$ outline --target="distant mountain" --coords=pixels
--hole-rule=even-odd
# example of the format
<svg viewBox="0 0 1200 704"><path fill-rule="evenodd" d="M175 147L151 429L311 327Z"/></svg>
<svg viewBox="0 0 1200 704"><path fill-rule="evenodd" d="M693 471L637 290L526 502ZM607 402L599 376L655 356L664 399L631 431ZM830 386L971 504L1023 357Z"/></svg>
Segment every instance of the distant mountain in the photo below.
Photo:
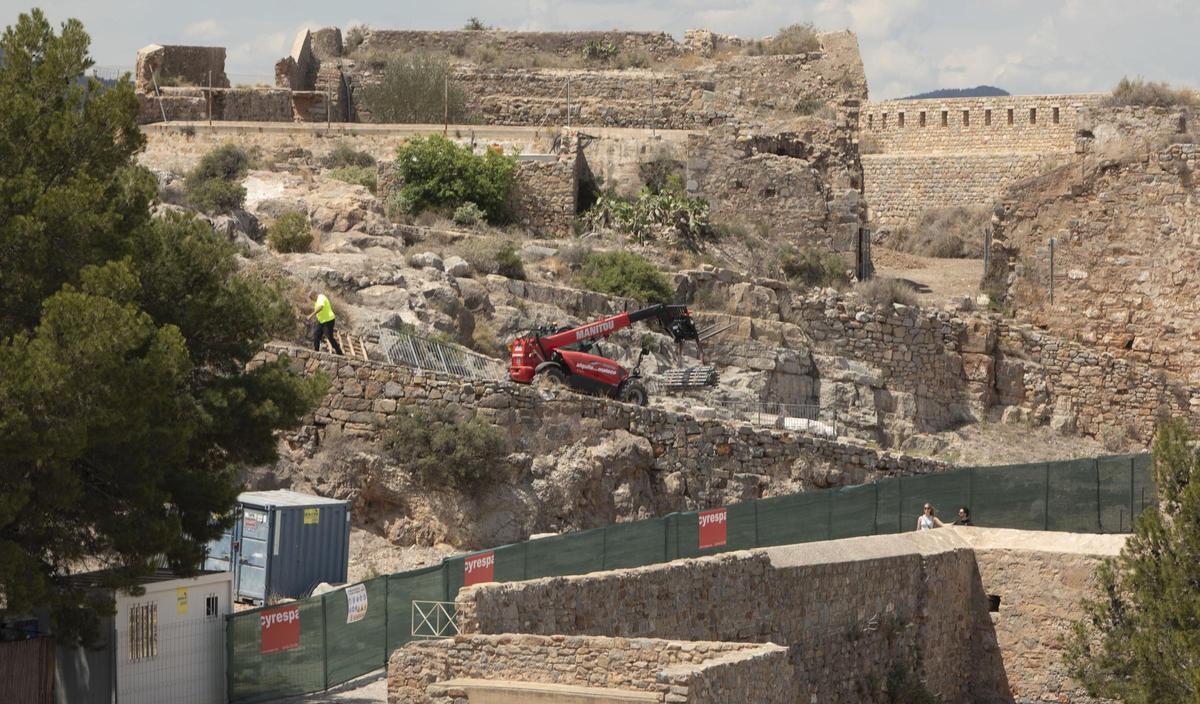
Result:
<svg viewBox="0 0 1200 704"><path fill-rule="evenodd" d="M957 89L941 89L909 96L905 100L918 99L958 98L1007 96L1012 95L1003 89L993 86L981 85L973 88Z"/></svg>

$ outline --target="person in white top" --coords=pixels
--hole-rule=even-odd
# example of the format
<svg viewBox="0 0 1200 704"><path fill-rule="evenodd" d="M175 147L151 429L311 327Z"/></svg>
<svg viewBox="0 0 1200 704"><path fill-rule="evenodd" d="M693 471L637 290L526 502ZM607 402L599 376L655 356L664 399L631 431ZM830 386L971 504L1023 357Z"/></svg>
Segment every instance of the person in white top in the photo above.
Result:
<svg viewBox="0 0 1200 704"><path fill-rule="evenodd" d="M917 530L922 531L944 526L943 522L936 516L936 511L932 504L926 503L923 509L923 514L917 518Z"/></svg>

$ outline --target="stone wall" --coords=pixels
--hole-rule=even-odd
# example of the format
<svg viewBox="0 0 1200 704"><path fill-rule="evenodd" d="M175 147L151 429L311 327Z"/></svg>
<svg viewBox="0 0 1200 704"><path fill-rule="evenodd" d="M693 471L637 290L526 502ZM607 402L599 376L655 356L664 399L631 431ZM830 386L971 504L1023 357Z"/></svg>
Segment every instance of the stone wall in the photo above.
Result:
<svg viewBox="0 0 1200 704"><path fill-rule="evenodd" d="M972 683L973 701L986 703L1019 701L1088 702L1080 684L1070 677L1062 660L1063 640L1070 632L1070 623L1084 616L1080 601L1089 595L1101 560L1118 554L1126 538L1122 535L1084 535L993 529L961 531L973 548L978 575L975 587L980 601L991 595L999 598L998 611L978 612L973 637L973 651L980 662L1002 662L1002 669L979 669Z"/></svg>
<svg viewBox="0 0 1200 704"><path fill-rule="evenodd" d="M580 58L587 46L610 45L617 51L644 53L656 61L676 57L688 52L688 48L665 32L623 31L536 32L497 30L459 30L443 31L370 29L361 46L361 50L395 53L407 53L419 51L453 54L460 53L466 48L485 48L499 53L516 54L539 52L566 58Z"/></svg>
<svg viewBox="0 0 1200 704"><path fill-rule="evenodd" d="M1091 346L1057 337L995 315L955 313L904 306L875 307L834 291L797 294L783 284L722 270L683 272L675 280L684 300L728 300L732 316L712 316L711 322L739 322L742 316L754 316L735 327L729 335L781 340L792 346L866 365L853 375L859 380L851 387L837 382L832 370L818 358L816 368L820 406L845 412L850 423L862 412L864 423L878 423L885 440L898 441L915 432L936 432L979 417L998 405L1015 420L1048 423L1063 431L1101 438L1113 433L1137 442L1148 443L1160 419L1168 414L1200 419L1200 389L1184 387L1179 380L1157 373L1154 365L1097 351Z"/></svg>
<svg viewBox="0 0 1200 704"><path fill-rule="evenodd" d="M793 701L894 701L899 692L886 692L890 678L900 679L910 696L919 685L945 702L1092 701L1065 675L1060 638L1071 620L1080 616L1078 602L1090 591L1097 562L1119 550L1125 536L1094 536L994 529L954 528L929 532L849 539L740 552L625 570L463 588L456 599L464 632L779 643L788 647L794 672ZM989 594L1000 597L1000 611L989 614Z"/></svg>
<svg viewBox="0 0 1200 704"><path fill-rule="evenodd" d="M859 123L861 139L872 141L872 146L887 154L919 154L942 153L957 155L1022 152L1045 153L1074 151L1077 130L1089 109L1097 105L1103 96L1092 94L1079 95L1011 96L945 99L895 100L866 103L861 110Z"/></svg>
<svg viewBox="0 0 1200 704"><path fill-rule="evenodd" d="M226 50L221 47L183 46L150 44L137 52L134 80L136 91L151 92L158 86L175 85L180 83L198 86L229 87L229 82L225 73Z"/></svg>
<svg viewBox="0 0 1200 704"><path fill-rule="evenodd" d="M795 118L797 106L815 99L825 101L837 110L840 124L857 126L859 105L866 97L865 77L855 36L847 32L821 34L822 50L806 54L770 56L736 56L690 69L658 64L648 69L558 68L516 68L459 62L453 66L453 78L468 96L468 109L489 124L522 125L562 124L667 129L697 129L730 122L759 124L785 117ZM345 67L353 94L379 80L380 67L364 64ZM354 108L360 120L370 120L369 106L356 102ZM433 44L442 41L434 32ZM385 36L378 29L371 36Z"/></svg>
<svg viewBox="0 0 1200 704"><path fill-rule="evenodd" d="M576 153L566 151L562 154L519 160L516 178L511 196L512 218L534 232L557 237L566 237L571 235L576 212L578 195L578 158Z"/></svg>
<svg viewBox="0 0 1200 704"><path fill-rule="evenodd" d="M460 408L499 426L520 446L513 450L540 452L562 447L592 432L622 430L651 443L654 471L676 509L706 508L739 500L794 491L796 486L813 485L833 467L840 483L855 484L881 477L937 472L950 468L942 462L875 450L861 445L691 416L566 392L540 392L532 387L504 382L471 382L397 366L345 358L308 350L274 345L268 347L265 358L287 353L296 372L309 373L321 370L331 378L332 389L309 420L320 433L347 433L373 439L395 411L404 404L437 404Z"/></svg>
<svg viewBox="0 0 1200 704"><path fill-rule="evenodd" d="M776 643L787 646L794 673L790 701L878 701L881 688L893 670L912 674L946 702L964 702L968 684L969 642L974 604L970 603L971 551L948 530L943 534L881 536L749 551L613 572L470 587L460 590L456 603L465 632L591 635Z"/></svg>
<svg viewBox="0 0 1200 704"><path fill-rule="evenodd" d="M774 234L792 244L801 243L842 252L853 251L859 231L866 219L862 191L862 169L852 142L852 134L825 120L807 119L794 131L770 134L722 129L689 136L687 148L686 181L688 192L705 197L711 203L713 220L769 226Z"/></svg>
<svg viewBox="0 0 1200 704"><path fill-rule="evenodd" d="M685 642L654 639L565 636L503 635L495 636L473 634L442 640L413 642L393 653L388 664L388 700L416 704L449 704L458 700L453 685L439 684L454 679L484 679L580 686L655 694L657 701L703 703L724 701L732 690L749 697L748 701L783 704L791 701L784 690L791 671L785 648L772 645L755 646L743 643Z"/></svg>
<svg viewBox="0 0 1200 704"><path fill-rule="evenodd" d="M267 123L284 122L326 122L326 118L336 121L338 107L332 100L334 96L321 93L297 93L285 89L257 87L245 88L215 88L211 90L204 88L183 87L179 88L164 88L158 92L138 92L139 109L138 122L144 125L153 123L191 121L260 122Z"/></svg>
<svg viewBox="0 0 1200 704"><path fill-rule="evenodd" d="M961 205L990 205L1007 186L1036 176L1047 168L1071 161L1076 151L1078 133L1088 126L1090 112L1103 96L1086 95L1018 96L867 102L859 114L859 141L863 165L865 189L871 220L881 226L899 226L923 210Z"/></svg>
<svg viewBox="0 0 1200 704"><path fill-rule="evenodd" d="M1081 165L1055 172L1006 193L994 238L997 254L989 277L1022 316L1054 332L1138 364L1166 371L1196 385L1200 380L1200 278L1196 273L1200 267L1200 191L1197 186L1200 152L1195 136L1184 132L1188 116L1177 111L1136 111L1125 109L1095 116L1091 131L1097 141ZM1055 239L1054 303L1049 302L1050 276L1047 247L1050 237ZM1142 120L1150 123L1145 130L1137 126Z"/></svg>
<svg viewBox="0 0 1200 704"><path fill-rule="evenodd" d="M1036 175L1046 169L1069 161L1070 154L1013 153L931 154L926 156L881 154L862 154L861 159L869 217L876 225L900 225L925 210L963 205L989 205L1005 187Z"/></svg>

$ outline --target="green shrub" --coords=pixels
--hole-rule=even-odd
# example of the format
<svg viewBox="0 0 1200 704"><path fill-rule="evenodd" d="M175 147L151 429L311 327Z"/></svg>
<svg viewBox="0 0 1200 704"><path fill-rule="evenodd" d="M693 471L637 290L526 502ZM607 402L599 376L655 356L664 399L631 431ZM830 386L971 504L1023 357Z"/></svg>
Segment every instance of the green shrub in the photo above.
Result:
<svg viewBox="0 0 1200 704"><path fill-rule="evenodd" d="M666 240L696 248L701 240L712 235L709 206L706 200L671 190L654 193L647 187L635 198L622 197L611 191L602 192L594 204L581 217L590 228L610 228L627 234L630 240L639 243L655 240Z"/></svg>
<svg viewBox="0 0 1200 704"><path fill-rule="evenodd" d="M639 174L646 188L654 194L669 192L684 193L684 164L680 161L672 158L668 155L661 154L650 161L639 164Z"/></svg>
<svg viewBox="0 0 1200 704"><path fill-rule="evenodd" d="M399 56L388 56L378 83L361 88L361 100L373 123L442 123L444 119L460 124L468 121L466 94L459 84L451 79L449 63L445 58L427 53L418 52Z"/></svg>
<svg viewBox="0 0 1200 704"><path fill-rule="evenodd" d="M780 265L784 278L796 286L805 288L820 287L841 288L850 282L847 273L848 267L844 259L836 253L809 247L798 249L787 247L780 253Z"/></svg>
<svg viewBox="0 0 1200 704"><path fill-rule="evenodd" d="M564 248L560 249L558 255L558 259L570 269L575 270L581 268L587 258L592 252L592 248L585 244L570 244Z"/></svg>
<svg viewBox="0 0 1200 704"><path fill-rule="evenodd" d="M808 53L820 50L820 43L815 29L811 23L795 24L780 29L776 34L763 48L765 53L771 55L784 55Z"/></svg>
<svg viewBox="0 0 1200 704"><path fill-rule="evenodd" d="M377 185L377 169L373 166L348 166L340 168L329 170L328 175L332 178L349 183L364 186L373 193L376 189Z"/></svg>
<svg viewBox="0 0 1200 704"><path fill-rule="evenodd" d="M228 213L243 206L246 190L236 181L246 175L251 163L251 158L242 148L232 144L226 144L205 154L194 168L184 178L184 190L187 202L200 211L210 214Z"/></svg>
<svg viewBox="0 0 1200 704"><path fill-rule="evenodd" d="M357 51L365 39L368 29L367 25L360 24L349 27L343 43L343 54L348 55Z"/></svg>
<svg viewBox="0 0 1200 704"><path fill-rule="evenodd" d="M269 246L276 251L282 253L309 252L313 242L313 238L310 225L306 213L294 211L283 214L268 227L266 239Z"/></svg>
<svg viewBox="0 0 1200 704"><path fill-rule="evenodd" d="M526 276L521 259L513 244L502 240L477 238L468 241L458 254L471 265L474 270L482 274L498 274L508 278L524 280Z"/></svg>
<svg viewBox="0 0 1200 704"><path fill-rule="evenodd" d="M891 247L901 251L928 257L943 258L982 258L983 240L983 230L991 223L991 209L985 206L954 206L946 208L927 209L921 212L908 224L898 229Z"/></svg>
<svg viewBox="0 0 1200 704"><path fill-rule="evenodd" d="M856 285L854 291L867 304L878 306L890 306L894 304L900 304L908 306L918 306L918 301L915 290L909 283L899 279L884 277L876 277Z"/></svg>
<svg viewBox="0 0 1200 704"><path fill-rule="evenodd" d="M486 27L482 21L477 17L471 16L465 24L463 29L470 31L481 31L486 29Z"/></svg>
<svg viewBox="0 0 1200 704"><path fill-rule="evenodd" d="M456 225L463 226L473 226L485 219L486 215L477 205L471 202L467 202L455 209L453 213L452 220Z"/></svg>
<svg viewBox="0 0 1200 704"><path fill-rule="evenodd" d="M612 59L617 55L618 51L617 47L610 41L606 39L595 39L587 42L581 50L581 55L585 61L604 63Z"/></svg>
<svg viewBox="0 0 1200 704"><path fill-rule="evenodd" d="M327 168L334 169L348 167L373 167L376 163L375 158L365 151L356 150L346 142L339 142L323 160L323 165Z"/></svg>
<svg viewBox="0 0 1200 704"><path fill-rule="evenodd" d="M229 213L243 206L246 193L245 189L241 184L217 178L212 178L199 181L189 177L185 181L185 193L187 201L190 205L203 212L211 215Z"/></svg>
<svg viewBox="0 0 1200 704"><path fill-rule="evenodd" d="M199 180L218 178L229 181L238 180L245 176L251 166L252 160L249 154L241 147L233 144L226 144L205 154L199 163L189 174L189 178L195 178Z"/></svg>
<svg viewBox="0 0 1200 704"><path fill-rule="evenodd" d="M616 250L590 253L585 259L578 276L579 284L590 290L631 298L648 303L669 303L674 297L674 289L666 277L647 259L634 253Z"/></svg>
<svg viewBox="0 0 1200 704"><path fill-rule="evenodd" d="M794 109L799 115L813 115L827 111L828 102L818 95L809 93L802 97L797 103Z"/></svg>
<svg viewBox="0 0 1200 704"><path fill-rule="evenodd" d="M464 421L458 419L450 409L443 407L404 406L392 417L383 434L383 445L389 456L413 473L421 482L434 487L449 487L465 492L475 492L485 487L497 478L496 466L503 460L504 436L496 426L474 418Z"/></svg>
<svg viewBox="0 0 1200 704"><path fill-rule="evenodd" d="M523 264L514 246L510 243L506 243L495 255L496 269L496 273L511 279L519 279L523 280L527 277L523 268Z"/></svg>
<svg viewBox="0 0 1200 704"><path fill-rule="evenodd" d="M508 219L508 204L516 173L516 159L489 148L482 156L475 154L468 146L460 145L438 135L413 138L397 150L397 168L404 185L400 192L411 201L415 213L430 209L448 214L467 202L474 203L484 212L489 223L500 224Z"/></svg>
<svg viewBox="0 0 1200 704"><path fill-rule="evenodd" d="M1111 95L1104 100L1104 104L1111 107L1126 106L1161 107L1194 106L1200 104L1196 93L1187 89L1176 89L1164 82L1145 81L1141 76L1133 79L1124 76L1113 89Z"/></svg>

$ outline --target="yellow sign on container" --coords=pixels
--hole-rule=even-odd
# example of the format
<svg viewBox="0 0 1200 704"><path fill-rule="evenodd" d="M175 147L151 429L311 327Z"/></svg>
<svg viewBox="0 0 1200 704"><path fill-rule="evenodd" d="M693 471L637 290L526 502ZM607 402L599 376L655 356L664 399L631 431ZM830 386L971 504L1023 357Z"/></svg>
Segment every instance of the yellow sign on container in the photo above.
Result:
<svg viewBox="0 0 1200 704"><path fill-rule="evenodd" d="M304 525L315 525L319 524L320 516L320 508L306 508L304 511Z"/></svg>
<svg viewBox="0 0 1200 704"><path fill-rule="evenodd" d="M177 614L186 614L188 611L188 588L176 588Z"/></svg>

